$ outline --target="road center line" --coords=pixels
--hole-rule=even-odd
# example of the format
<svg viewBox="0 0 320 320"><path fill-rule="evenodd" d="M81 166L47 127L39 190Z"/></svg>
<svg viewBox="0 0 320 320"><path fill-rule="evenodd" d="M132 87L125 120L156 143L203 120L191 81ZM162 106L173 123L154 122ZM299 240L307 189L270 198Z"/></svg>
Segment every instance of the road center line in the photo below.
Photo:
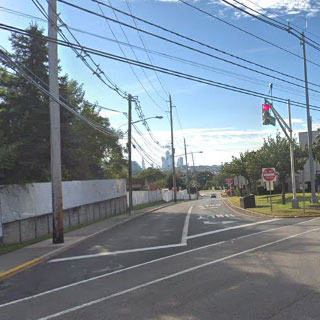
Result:
<svg viewBox="0 0 320 320"><path fill-rule="evenodd" d="M306 223L320 218L314 218L312 219L301 222L295 224L278 227L252 233L248 235L242 236L225 241L223 241L216 243L210 244L200 247L181 252L142 263L125 268L90 278L56 288L23 298L11 301L0 305L0 309L1 308L22 302L27 301L43 296L56 292L60 291L83 284L93 281L97 280L117 274L144 266L150 264L158 262L176 257L182 255L205 249L225 243L229 241L235 241L242 238L253 236L264 233L277 230Z"/></svg>
<svg viewBox="0 0 320 320"><path fill-rule="evenodd" d="M162 282L166 280L171 279L184 274L189 273L202 268L240 256L244 254L248 253L267 247L271 246L275 244L280 243L305 234L320 230L320 228L317 228L310 230L296 234L277 240L246 250L227 256L205 263L165 276L142 284L119 292L113 294L108 296L103 297L75 307L67 309L57 313L49 315L37 320L47 320L51 319L71 313L76 311L111 299L137 290L143 288Z"/></svg>
<svg viewBox="0 0 320 320"><path fill-rule="evenodd" d="M139 252L155 250L171 248L186 246L187 244L180 243L178 244L164 245L160 246L150 247L141 248L124 250L120 251L108 252L104 252L93 254L84 255L67 257L63 258L53 259L49 261L49 263L66 261L83 259L92 258L102 256L117 255L121 254Z"/></svg>
<svg viewBox="0 0 320 320"><path fill-rule="evenodd" d="M187 239L191 239L205 236L217 233L224 232L231 230L243 228L260 224L263 224L271 222L281 220L279 219L271 219L269 220L262 221L246 224L244 224L239 226L235 226L227 228L210 231L203 233L192 235L187 237Z"/></svg>
<svg viewBox="0 0 320 320"><path fill-rule="evenodd" d="M182 237L181 242L181 244L187 245L187 240L189 225L190 217L191 211L192 213L193 206L191 206L188 211L185 221L183 229Z"/></svg>

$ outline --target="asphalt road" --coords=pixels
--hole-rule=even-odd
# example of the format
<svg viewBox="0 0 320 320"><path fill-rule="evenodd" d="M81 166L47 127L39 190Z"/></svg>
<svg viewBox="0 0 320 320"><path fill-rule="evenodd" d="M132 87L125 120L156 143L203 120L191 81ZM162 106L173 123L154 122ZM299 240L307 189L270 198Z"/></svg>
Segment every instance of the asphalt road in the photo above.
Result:
<svg viewBox="0 0 320 320"><path fill-rule="evenodd" d="M166 320L183 319L187 320L204 319L320 319L320 218L310 219L268 219L260 217L240 215L228 209L221 200L205 197L201 200L181 203L138 218L99 235L59 255L52 260L19 273L0 284L0 319L149 319Z"/></svg>

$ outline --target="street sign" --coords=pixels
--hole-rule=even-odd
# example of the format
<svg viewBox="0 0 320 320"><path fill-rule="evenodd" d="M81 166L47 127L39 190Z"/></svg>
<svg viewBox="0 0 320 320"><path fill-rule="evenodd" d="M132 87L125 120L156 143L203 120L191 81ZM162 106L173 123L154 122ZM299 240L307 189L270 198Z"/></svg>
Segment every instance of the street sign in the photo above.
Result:
<svg viewBox="0 0 320 320"><path fill-rule="evenodd" d="M273 189L273 181L274 181L276 177L276 173L275 168L263 168L262 171L262 178L264 182L267 182L267 190L269 191L270 199L270 209L272 213L272 192L271 192Z"/></svg>
<svg viewBox="0 0 320 320"><path fill-rule="evenodd" d="M225 182L226 180L226 184L231 185L229 186L233 185L233 178L226 178Z"/></svg>
<svg viewBox="0 0 320 320"><path fill-rule="evenodd" d="M274 184L272 180L271 182L267 183L266 182L266 187L267 191L274 191Z"/></svg>
<svg viewBox="0 0 320 320"><path fill-rule="evenodd" d="M262 171L262 176L263 180L267 182L274 181L276 177L276 175L275 168L263 168Z"/></svg>

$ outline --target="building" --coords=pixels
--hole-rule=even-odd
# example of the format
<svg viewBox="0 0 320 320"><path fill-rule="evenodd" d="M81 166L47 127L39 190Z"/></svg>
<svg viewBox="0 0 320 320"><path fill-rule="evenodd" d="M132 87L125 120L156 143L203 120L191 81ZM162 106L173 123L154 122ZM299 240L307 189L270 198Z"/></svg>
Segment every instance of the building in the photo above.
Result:
<svg viewBox="0 0 320 320"><path fill-rule="evenodd" d="M162 164L161 168L164 170L168 170L172 169L172 157L169 151L166 151L165 157L162 157L161 160Z"/></svg>
<svg viewBox="0 0 320 320"><path fill-rule="evenodd" d="M142 170L145 170L146 169L145 162L144 158L142 158L142 161L141 166Z"/></svg>
<svg viewBox="0 0 320 320"><path fill-rule="evenodd" d="M304 179L305 183L305 186L306 190L311 191L310 176L309 160L307 160L305 164L304 169L298 176L298 180L297 189L301 189L303 188L302 184ZM299 144L303 151L305 149L308 144L308 132L299 132ZM318 171L320 174L320 166L318 162L314 161L314 174L313 172L315 179ZM320 129L316 130L318 131L312 131L312 142L315 142L318 136L320 136Z"/></svg>
<svg viewBox="0 0 320 320"><path fill-rule="evenodd" d="M184 163L183 162L183 157L179 157L177 163L177 168L183 168Z"/></svg>

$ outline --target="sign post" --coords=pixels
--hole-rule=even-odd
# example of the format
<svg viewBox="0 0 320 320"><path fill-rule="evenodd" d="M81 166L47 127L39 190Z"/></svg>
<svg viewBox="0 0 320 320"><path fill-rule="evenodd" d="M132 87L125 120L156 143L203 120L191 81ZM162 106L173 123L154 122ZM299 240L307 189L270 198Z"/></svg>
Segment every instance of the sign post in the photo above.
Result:
<svg viewBox="0 0 320 320"><path fill-rule="evenodd" d="M263 168L262 171L262 177L263 181L267 182L269 184L270 202L270 209L272 213L272 197L271 188L272 190L271 182L275 180L276 176L275 168Z"/></svg>
<svg viewBox="0 0 320 320"><path fill-rule="evenodd" d="M232 190L233 182L234 184L233 178L226 178L225 180L227 185L230 187L230 196L232 196Z"/></svg>

